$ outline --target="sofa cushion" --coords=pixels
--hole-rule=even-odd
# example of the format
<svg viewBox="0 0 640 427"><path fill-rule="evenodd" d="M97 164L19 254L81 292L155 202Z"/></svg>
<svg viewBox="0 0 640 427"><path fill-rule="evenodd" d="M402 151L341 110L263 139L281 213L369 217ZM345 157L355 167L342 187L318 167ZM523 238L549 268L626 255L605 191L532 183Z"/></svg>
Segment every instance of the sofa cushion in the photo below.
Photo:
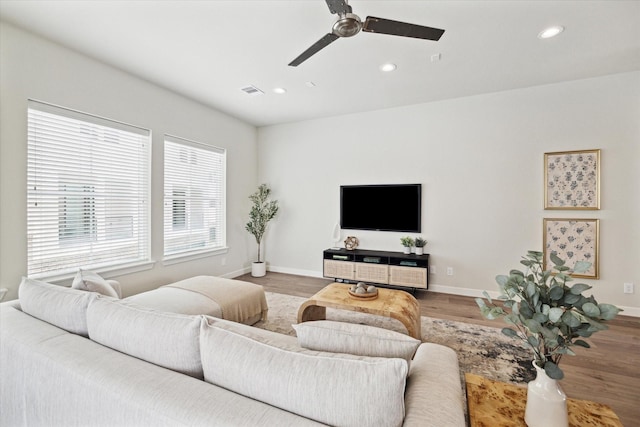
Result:
<svg viewBox="0 0 640 427"><path fill-rule="evenodd" d="M200 357L199 338L201 317L157 311L143 307L127 301L98 296L89 306L87 312L87 322L89 337L100 344L160 366L201 379L203 378L202 366Z"/></svg>
<svg viewBox="0 0 640 427"><path fill-rule="evenodd" d="M56 326L69 332L87 337L88 331L86 314L89 303L97 297L96 293L82 291L23 277L19 289L19 300L22 311L34 317Z"/></svg>
<svg viewBox="0 0 640 427"><path fill-rule="evenodd" d="M301 323L292 325L296 332L300 346L308 349L322 351L338 353L345 353L363 356L401 358L410 361L421 343L421 341L397 332L365 325L322 320Z"/></svg>
<svg viewBox="0 0 640 427"><path fill-rule="evenodd" d="M104 279L96 273L91 271L79 269L72 283L71 287L75 289L94 292L110 297L119 298L119 296L115 289Z"/></svg>
<svg viewBox="0 0 640 427"><path fill-rule="evenodd" d="M396 358L374 358L319 352L302 349L295 350L292 346L277 346L257 335L241 334L229 327L219 323L204 321L201 327L201 348L203 368L205 381L296 414L330 425L351 426L401 426L404 416L404 392L408 365L406 361Z"/></svg>

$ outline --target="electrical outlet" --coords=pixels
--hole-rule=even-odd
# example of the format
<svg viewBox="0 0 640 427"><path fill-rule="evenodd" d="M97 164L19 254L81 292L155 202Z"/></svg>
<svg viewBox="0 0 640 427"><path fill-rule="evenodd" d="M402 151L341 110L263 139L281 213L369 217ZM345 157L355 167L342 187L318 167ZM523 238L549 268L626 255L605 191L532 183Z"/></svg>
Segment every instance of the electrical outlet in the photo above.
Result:
<svg viewBox="0 0 640 427"><path fill-rule="evenodd" d="M453 274L453 268L451 267L447 267L447 275L449 276L453 276L454 272Z"/></svg>
<svg viewBox="0 0 640 427"><path fill-rule="evenodd" d="M226 257L222 257L220 261L221 265L221 266L225 266L226 264Z"/></svg>
<svg viewBox="0 0 640 427"><path fill-rule="evenodd" d="M624 283L624 293L627 294L633 294L634 292L634 284L632 283Z"/></svg>
<svg viewBox="0 0 640 427"><path fill-rule="evenodd" d="M436 266L432 265L431 267L430 265L430 274L436 274Z"/></svg>

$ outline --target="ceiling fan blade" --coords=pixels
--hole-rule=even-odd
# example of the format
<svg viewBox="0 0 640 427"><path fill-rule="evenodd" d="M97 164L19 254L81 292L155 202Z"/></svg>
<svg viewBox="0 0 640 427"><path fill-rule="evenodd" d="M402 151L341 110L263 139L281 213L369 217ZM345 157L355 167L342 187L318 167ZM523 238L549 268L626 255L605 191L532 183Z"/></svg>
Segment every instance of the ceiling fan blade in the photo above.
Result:
<svg viewBox="0 0 640 427"><path fill-rule="evenodd" d="M349 6L345 0L326 0L326 2L332 14L342 14L351 13L353 9Z"/></svg>
<svg viewBox="0 0 640 427"><path fill-rule="evenodd" d="M443 34L445 30L429 27L417 25L375 17L367 17L362 29L363 31L384 34L438 41Z"/></svg>
<svg viewBox="0 0 640 427"><path fill-rule="evenodd" d="M338 36L332 33L328 33L310 47L290 63L287 65L295 67L299 65L328 45L339 38Z"/></svg>

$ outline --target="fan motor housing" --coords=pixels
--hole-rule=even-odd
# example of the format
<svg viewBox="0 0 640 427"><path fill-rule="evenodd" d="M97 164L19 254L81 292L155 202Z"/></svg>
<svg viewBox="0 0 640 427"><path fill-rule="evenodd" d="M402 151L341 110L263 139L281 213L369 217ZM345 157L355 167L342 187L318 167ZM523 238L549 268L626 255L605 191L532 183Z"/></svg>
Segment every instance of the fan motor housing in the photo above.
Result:
<svg viewBox="0 0 640 427"><path fill-rule="evenodd" d="M340 17L334 24L332 28L332 33L340 37L351 37L359 33L362 28L362 22L358 16L352 13L347 13Z"/></svg>

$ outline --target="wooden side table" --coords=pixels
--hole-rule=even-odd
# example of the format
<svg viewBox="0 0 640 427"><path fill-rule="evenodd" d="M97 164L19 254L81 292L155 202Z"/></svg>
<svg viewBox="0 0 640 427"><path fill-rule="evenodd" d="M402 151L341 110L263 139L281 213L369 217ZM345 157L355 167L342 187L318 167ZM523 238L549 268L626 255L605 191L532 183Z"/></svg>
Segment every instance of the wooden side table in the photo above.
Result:
<svg viewBox="0 0 640 427"><path fill-rule="evenodd" d="M470 427L505 427L526 426L524 419L526 404L527 388L491 380L477 375L466 373L465 375ZM605 427L622 427L620 420L609 406L594 402L567 398L569 427L594 427L598 426Z"/></svg>
<svg viewBox="0 0 640 427"><path fill-rule="evenodd" d="M327 307L383 316L399 320L407 329L409 335L421 341L421 329L420 308L416 298L404 291L378 288L378 298L371 300L353 298L348 294L349 285L333 283L324 288L302 304L298 311L298 323L315 320L322 320L326 318L326 311Z"/></svg>

